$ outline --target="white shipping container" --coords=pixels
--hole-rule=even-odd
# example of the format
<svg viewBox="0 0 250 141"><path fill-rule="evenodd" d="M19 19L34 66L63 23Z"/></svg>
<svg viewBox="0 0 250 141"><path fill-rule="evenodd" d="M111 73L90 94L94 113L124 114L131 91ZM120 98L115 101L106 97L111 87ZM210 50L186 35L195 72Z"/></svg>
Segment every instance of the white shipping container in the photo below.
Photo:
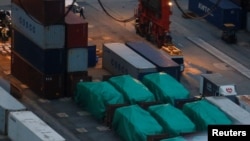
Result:
<svg viewBox="0 0 250 141"><path fill-rule="evenodd" d="M8 125L8 136L11 140L16 141L65 141L65 139L53 129L42 120L36 115L33 112L29 111L19 111L15 112L10 112L9 116Z"/></svg>
<svg viewBox="0 0 250 141"><path fill-rule="evenodd" d="M157 72L157 70L156 66L151 63L140 55L122 43L107 43L103 44L103 58L102 62L103 68L109 71L114 75L128 74L135 78L140 79L146 74L150 73Z"/></svg>
<svg viewBox="0 0 250 141"><path fill-rule="evenodd" d="M236 124L250 124L250 113L248 112L244 109L238 105L228 98L223 96L210 96L205 98L207 100L211 103L216 106L220 109L231 118L235 125Z"/></svg>
<svg viewBox="0 0 250 141"><path fill-rule="evenodd" d="M8 116L9 112L13 111L17 111L26 110L26 107L22 104L9 93L4 89L1 86L0 88L0 131L1 133L6 135L7 134L7 130Z"/></svg>
<svg viewBox="0 0 250 141"><path fill-rule="evenodd" d="M88 49L86 48L70 48L69 50L68 48L67 55L67 72L78 72L87 71L88 65Z"/></svg>
<svg viewBox="0 0 250 141"><path fill-rule="evenodd" d="M12 3L11 10L12 20L12 24L13 28L14 28L26 36L40 47L44 49L60 48L64 48L65 44L65 26L63 25L53 25L45 26L40 24L32 17L26 13L23 9L16 5L17 4Z"/></svg>

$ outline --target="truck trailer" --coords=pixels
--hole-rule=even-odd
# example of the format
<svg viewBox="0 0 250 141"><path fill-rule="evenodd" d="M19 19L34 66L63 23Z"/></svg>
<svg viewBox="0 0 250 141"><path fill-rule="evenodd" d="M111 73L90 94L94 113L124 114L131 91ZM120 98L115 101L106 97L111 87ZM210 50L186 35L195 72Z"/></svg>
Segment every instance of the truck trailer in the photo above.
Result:
<svg viewBox="0 0 250 141"><path fill-rule="evenodd" d="M128 74L135 78L140 80L146 74L157 72L157 67L153 64L134 51L128 47L123 43L106 43L104 44L103 45L103 54L102 67L108 71L113 75L119 75Z"/></svg>
<svg viewBox="0 0 250 141"><path fill-rule="evenodd" d="M200 81L200 88L199 93L200 91L201 96L225 96L229 98L234 101L236 100L237 91L236 90L236 84L231 81L225 77L218 73L207 73L205 74L201 74Z"/></svg>

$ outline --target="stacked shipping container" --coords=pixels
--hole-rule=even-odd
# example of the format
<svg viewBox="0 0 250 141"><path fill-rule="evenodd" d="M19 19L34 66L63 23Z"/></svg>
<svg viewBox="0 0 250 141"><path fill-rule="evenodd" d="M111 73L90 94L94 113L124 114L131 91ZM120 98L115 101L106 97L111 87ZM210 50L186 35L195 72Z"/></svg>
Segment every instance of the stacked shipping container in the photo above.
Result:
<svg viewBox="0 0 250 141"><path fill-rule="evenodd" d="M13 49L11 57L11 74L27 85L36 93L43 98L52 99L67 96L71 96L73 93L73 89L78 81L87 79L88 57L88 23L72 12L65 9L64 0L51 0L47 1L41 0L12 0L12 22L13 26L12 47Z"/></svg>
<svg viewBox="0 0 250 141"><path fill-rule="evenodd" d="M67 89L66 91L66 95L71 97L74 93L74 89L77 83L81 80L88 80L87 74L88 64L88 24L82 17L78 16L72 12L67 9L66 10L68 13L65 18L65 22L66 36L65 40L66 46L65 44L66 50L66 65L67 63L66 70L66 82L65 84Z"/></svg>
<svg viewBox="0 0 250 141"><path fill-rule="evenodd" d="M27 85L36 93L43 98L53 99L58 98L64 96L64 85L65 59L64 43L65 35L65 26L62 24L56 24L45 26L46 22L46 15L42 12L48 12L44 9L48 8L48 4L44 3L39 9L43 9L44 10L39 11L35 11L38 13L29 12L29 9L37 9L29 5L25 5L25 3L30 0L22 1L22 3L17 2L13 0L11 9L12 11L12 23L13 31L11 63L11 74L21 81ZM65 5L57 4L62 6L63 9ZM35 17L40 14L41 17ZM59 7L55 8L55 10L58 10Z"/></svg>

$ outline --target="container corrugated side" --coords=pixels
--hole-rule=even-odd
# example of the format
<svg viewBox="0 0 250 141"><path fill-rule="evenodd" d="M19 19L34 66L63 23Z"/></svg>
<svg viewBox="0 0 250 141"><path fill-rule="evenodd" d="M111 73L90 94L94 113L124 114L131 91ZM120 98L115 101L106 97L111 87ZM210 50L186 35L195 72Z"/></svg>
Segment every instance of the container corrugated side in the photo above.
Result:
<svg viewBox="0 0 250 141"><path fill-rule="evenodd" d="M42 25L49 25L60 24L64 24L64 16L65 4L64 0L11 0L12 4L13 4L17 5L23 9L38 22Z"/></svg>
<svg viewBox="0 0 250 141"><path fill-rule="evenodd" d="M70 48L68 49L67 50L67 72L74 72L83 71L87 71L88 67L88 52L87 48Z"/></svg>
<svg viewBox="0 0 250 141"><path fill-rule="evenodd" d="M242 24L242 15L241 17L242 12L241 8L233 3L227 0L221 0L219 4L213 11L210 15L206 16L205 18L208 22L217 27L220 29L222 29L224 24L227 23L233 23L236 27L237 28L241 28ZM211 11L212 7L216 4L216 0L189 0L188 7L189 10L193 12L199 16L202 16L206 14Z"/></svg>
<svg viewBox="0 0 250 141"><path fill-rule="evenodd" d="M44 49L41 48L30 40L27 37L16 30L13 30L12 35L12 49L19 54L27 61L36 68L40 71L47 74L61 73L65 71L66 65L66 57L65 50L64 48Z"/></svg>
<svg viewBox="0 0 250 141"><path fill-rule="evenodd" d="M140 79L144 76L143 75L155 72L157 72L157 67L134 51L126 46L125 44L121 43L107 43L103 44L103 58L102 62L103 68L107 70L113 74L113 75L128 74L134 77L135 78Z"/></svg>
<svg viewBox="0 0 250 141"><path fill-rule="evenodd" d="M64 48L65 46L65 25L54 25L44 26L36 22L31 16L27 15L25 11L20 7L15 4L12 3L11 9L12 23L13 28L17 30L26 36L40 47L44 49L55 48Z"/></svg>
<svg viewBox="0 0 250 141"><path fill-rule="evenodd" d="M155 49L144 42L127 42L126 45L133 50L145 58L152 63L157 66L158 71L162 71L167 73L171 75L174 78L179 81L180 81L180 76L181 74L180 69L180 65L173 61L171 58L160 52L160 50L156 49Z"/></svg>
<svg viewBox="0 0 250 141"><path fill-rule="evenodd" d="M86 46L85 47L88 45L88 23L81 17L77 15L70 11L66 16L65 18L65 22L66 34L65 33L66 38L65 40L66 44L66 48L73 48Z"/></svg>
<svg viewBox="0 0 250 141"><path fill-rule="evenodd" d="M11 66L10 64L11 71L11 75L13 76L20 81L25 84L36 94L42 98L49 99L55 99L63 97L65 92L65 73L46 74L41 72L35 68L26 61L19 55L14 52L12 52L11 57Z"/></svg>
<svg viewBox="0 0 250 141"><path fill-rule="evenodd" d="M8 119L8 136L11 140L16 141L65 141L65 138L63 137L46 123L39 117L34 113L31 111L18 111L16 112L10 112Z"/></svg>
<svg viewBox="0 0 250 141"><path fill-rule="evenodd" d="M224 112L225 114L229 116L234 123L235 124L242 124L249 125L250 123L250 113L248 112L244 109L238 105L228 98L223 96L216 97L218 96L214 96L210 97L205 97L206 101L207 100L214 105Z"/></svg>
<svg viewBox="0 0 250 141"><path fill-rule="evenodd" d="M26 110L26 107L15 98L8 92L4 89L1 86L0 89L0 122L1 120L0 125L0 132L5 135L7 135L7 127L8 115L10 111L17 111Z"/></svg>

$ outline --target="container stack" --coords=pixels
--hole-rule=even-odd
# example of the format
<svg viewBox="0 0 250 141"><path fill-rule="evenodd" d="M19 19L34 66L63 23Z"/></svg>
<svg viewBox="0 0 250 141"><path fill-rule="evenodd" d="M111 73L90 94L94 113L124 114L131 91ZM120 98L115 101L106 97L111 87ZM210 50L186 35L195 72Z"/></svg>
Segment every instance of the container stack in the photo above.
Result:
<svg viewBox="0 0 250 141"><path fill-rule="evenodd" d="M96 45L88 43L88 23L81 17L65 7L65 0L12 0L12 23L13 27L12 34L12 46L13 50L11 56L11 71L12 75L25 84L36 93L43 98L52 99L63 97L71 97L74 93L74 89L79 81L84 80L82 81L91 80L88 76L88 67L94 67L96 64Z"/></svg>
<svg viewBox="0 0 250 141"><path fill-rule="evenodd" d="M71 11L69 11L66 7L65 26L66 32L65 36L65 40L66 46L65 44L66 56L66 82L65 84L67 89L66 92L66 96L68 97L72 97L75 88L77 83L82 80L84 81L89 80L88 74L88 70L87 72L89 66L88 62L89 58L89 49L93 48L92 46L88 47L88 23L81 17L75 14Z"/></svg>
<svg viewBox="0 0 250 141"><path fill-rule="evenodd" d="M31 90L43 98L50 99L58 98L64 96L65 96L65 74L66 66L65 37L65 26L63 18L64 18L65 11L64 6L65 8L64 0L51 0L47 1L41 0L12 0L12 5L11 9L12 13L12 24L13 28L12 33L12 48L13 48L11 56L11 74L23 83L27 85Z"/></svg>

